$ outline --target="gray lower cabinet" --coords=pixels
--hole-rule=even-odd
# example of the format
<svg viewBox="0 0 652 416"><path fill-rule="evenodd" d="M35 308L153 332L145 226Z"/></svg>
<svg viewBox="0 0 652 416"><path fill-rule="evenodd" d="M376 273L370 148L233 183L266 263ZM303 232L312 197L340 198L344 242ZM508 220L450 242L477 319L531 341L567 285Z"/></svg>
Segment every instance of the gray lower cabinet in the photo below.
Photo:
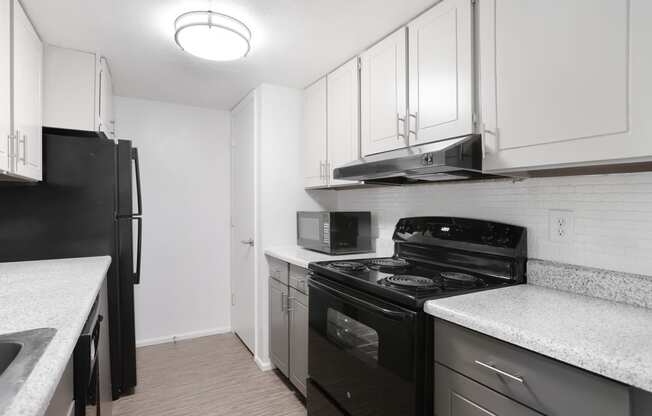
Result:
<svg viewBox="0 0 652 416"><path fill-rule="evenodd" d="M269 307L270 359L280 372L284 374L305 397L307 390L308 364L308 297L307 282L309 270L269 257L270 274L269 285Z"/></svg>
<svg viewBox="0 0 652 416"><path fill-rule="evenodd" d="M68 363L52 397L44 416L70 416L74 415L74 399L73 359L71 358Z"/></svg>
<svg viewBox="0 0 652 416"><path fill-rule="evenodd" d="M288 294L289 290L288 286L270 277L269 282L269 309L270 341L270 358L272 362L285 376L289 377L289 345L288 341L289 333L289 317L287 309L288 301Z"/></svg>
<svg viewBox="0 0 652 416"><path fill-rule="evenodd" d="M308 296L302 293L294 288L290 288L290 345L290 380L305 397L307 388L308 368Z"/></svg>
<svg viewBox="0 0 652 416"><path fill-rule="evenodd" d="M542 415L494 391L439 364L435 364L435 414L439 416L540 416Z"/></svg>
<svg viewBox="0 0 652 416"><path fill-rule="evenodd" d="M533 352L436 318L434 335L435 355L435 415L440 416L474 416L478 415L519 416L541 415L552 416L639 416L631 410L631 388L625 385ZM644 406L644 399L640 399L640 406Z"/></svg>

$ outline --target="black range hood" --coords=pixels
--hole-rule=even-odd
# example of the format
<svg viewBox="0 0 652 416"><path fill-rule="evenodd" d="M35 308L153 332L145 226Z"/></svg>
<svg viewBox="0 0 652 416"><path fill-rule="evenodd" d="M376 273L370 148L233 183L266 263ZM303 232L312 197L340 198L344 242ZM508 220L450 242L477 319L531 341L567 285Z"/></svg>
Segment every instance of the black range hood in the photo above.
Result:
<svg viewBox="0 0 652 416"><path fill-rule="evenodd" d="M363 181L370 184L393 184L397 185L424 182L432 182L481 178L493 178L497 176L482 174L482 143L480 134L472 134L428 144L406 148L365 157L357 161L335 169L333 174L335 179Z"/></svg>

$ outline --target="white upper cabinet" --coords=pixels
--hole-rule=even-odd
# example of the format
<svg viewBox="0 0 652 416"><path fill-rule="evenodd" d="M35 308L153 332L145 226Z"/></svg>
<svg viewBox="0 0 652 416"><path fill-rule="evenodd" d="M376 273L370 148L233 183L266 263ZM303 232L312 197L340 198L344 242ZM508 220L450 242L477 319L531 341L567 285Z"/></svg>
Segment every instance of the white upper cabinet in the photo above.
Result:
<svg viewBox="0 0 652 416"><path fill-rule="evenodd" d="M304 187L322 187L328 185L327 164L327 82L325 77L305 89L304 93L303 114L303 128L302 151L304 183Z"/></svg>
<svg viewBox="0 0 652 416"><path fill-rule="evenodd" d="M90 131L100 131L105 133L109 139L115 139L115 124L113 108L113 88L112 77L107 59L94 53L87 52L48 45L45 52L44 77L44 126L51 127Z"/></svg>
<svg viewBox="0 0 652 416"><path fill-rule="evenodd" d="M361 144L362 156L398 149L407 146L405 118L407 102L407 62L406 29L402 28L386 38L365 52L361 56Z"/></svg>
<svg viewBox="0 0 652 416"><path fill-rule="evenodd" d="M359 159L360 155L360 146L359 121L360 117L359 92L359 80L358 59L357 56L327 76L327 139L328 156L327 160L329 181L329 185L351 184L351 181L335 180L332 175L334 169Z"/></svg>
<svg viewBox="0 0 652 416"><path fill-rule="evenodd" d="M11 14L10 1L0 1L0 33L4 33L4 36L0 36L0 169L0 173L10 171L11 132L11 81L10 77L11 59L10 28Z"/></svg>
<svg viewBox="0 0 652 416"><path fill-rule="evenodd" d="M42 90L43 46L35 30L18 1L14 0L13 41L13 103L14 139L16 154L14 173L33 180L42 180Z"/></svg>
<svg viewBox="0 0 652 416"><path fill-rule="evenodd" d="M652 48L650 44L650 21L652 17L652 3L648 0L605 0L598 3L591 0L479 0L480 89L485 151L484 169L488 171L502 171L588 165L649 159L652 154L652 76Z"/></svg>
<svg viewBox="0 0 652 416"><path fill-rule="evenodd" d="M96 105L95 101L96 61L96 54L48 45L45 50L44 59L44 126L51 127L91 131L96 130Z"/></svg>
<svg viewBox="0 0 652 416"><path fill-rule="evenodd" d="M473 8L471 0L444 0L413 21L408 26L409 42L409 144L415 145L473 133L474 92L473 85Z"/></svg>
<svg viewBox="0 0 652 416"><path fill-rule="evenodd" d="M113 108L113 92L112 77L108 63L106 58L102 57L100 60L98 80L99 89L98 94L98 120L99 118L98 126L99 126L98 130L103 132L111 139L115 138L115 124Z"/></svg>

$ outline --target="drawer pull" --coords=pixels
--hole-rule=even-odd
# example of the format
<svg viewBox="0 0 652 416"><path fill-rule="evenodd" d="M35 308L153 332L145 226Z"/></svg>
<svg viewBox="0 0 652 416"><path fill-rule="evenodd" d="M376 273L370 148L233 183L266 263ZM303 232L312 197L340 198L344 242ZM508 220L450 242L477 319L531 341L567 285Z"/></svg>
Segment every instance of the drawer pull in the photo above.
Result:
<svg viewBox="0 0 652 416"><path fill-rule="evenodd" d="M491 363L489 364L481 362L482 361L475 360L474 363L482 367L498 374L506 377L512 380L520 383L524 383L524 379L520 377L511 374L497 368L492 365Z"/></svg>

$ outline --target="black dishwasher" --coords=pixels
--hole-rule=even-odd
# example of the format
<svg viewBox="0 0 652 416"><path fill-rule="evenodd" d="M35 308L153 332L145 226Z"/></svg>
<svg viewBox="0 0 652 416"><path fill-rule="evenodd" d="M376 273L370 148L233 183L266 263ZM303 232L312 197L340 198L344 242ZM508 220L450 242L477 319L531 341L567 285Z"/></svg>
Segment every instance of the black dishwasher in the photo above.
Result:
<svg viewBox="0 0 652 416"><path fill-rule="evenodd" d="M75 416L83 416L87 415L100 416L100 392L99 361L98 352L100 337L100 328L103 317L99 312L99 297L95 302L80 335L79 339L74 350L74 386Z"/></svg>

